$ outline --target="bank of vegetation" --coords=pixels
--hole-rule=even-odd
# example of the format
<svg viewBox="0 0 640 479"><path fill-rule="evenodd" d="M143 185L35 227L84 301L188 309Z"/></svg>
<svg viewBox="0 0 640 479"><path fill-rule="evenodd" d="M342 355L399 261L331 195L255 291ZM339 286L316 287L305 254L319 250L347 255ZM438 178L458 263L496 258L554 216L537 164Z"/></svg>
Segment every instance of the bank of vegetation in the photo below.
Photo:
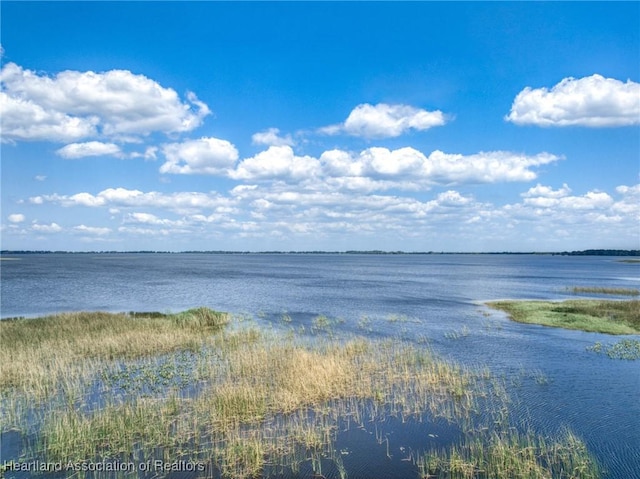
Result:
<svg viewBox="0 0 640 479"><path fill-rule="evenodd" d="M437 357L425 346L414 346L398 339L376 340L357 338L338 339L327 331L331 321L314 321L328 326L310 333L260 328L251 320L200 308L177 314L131 314L77 313L0 322L2 336L0 398L3 428L19 433L22 451L14 461L33 459L58 463L135 461L136 465L159 459L165 462L186 460L205 465L202 477L247 478L301 473L301 477L349 477L342 453L335 445L340 432L352 428L368 429L389 456L389 436L383 433L387 419L450 424L458 441L409 452L407 456L417 477L460 478L599 478L598 468L582 442L570 433L551 441L519 427L508 415L508 397L503 384L485 369L464 367ZM120 475L91 473L91 477L139 477L137 471Z"/></svg>
<svg viewBox="0 0 640 479"><path fill-rule="evenodd" d="M578 300L568 300L560 302L519 300L499 301L487 302L489 306L506 312L512 320L523 323L537 324L554 327L617 335L632 334L640 334L640 300L624 300L618 301L610 300L580 299Z"/></svg>

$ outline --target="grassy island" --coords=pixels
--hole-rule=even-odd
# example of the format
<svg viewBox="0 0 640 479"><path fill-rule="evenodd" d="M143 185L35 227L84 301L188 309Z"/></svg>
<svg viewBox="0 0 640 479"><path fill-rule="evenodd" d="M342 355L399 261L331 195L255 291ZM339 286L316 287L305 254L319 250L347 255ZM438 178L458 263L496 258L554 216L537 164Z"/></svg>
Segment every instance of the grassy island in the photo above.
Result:
<svg viewBox="0 0 640 479"><path fill-rule="evenodd" d="M598 467L580 439L570 433L554 439L539 436L509 416L506 387L487 370L468 368L439 358L426 347L398 339L376 340L352 336L339 339L328 330L334 322L319 316L312 324L327 324L327 328L277 327L258 323L255 318L235 317L202 307L177 314L141 313L74 313L38 318L0 321L3 347L0 351L0 422L3 432L10 431L21 443L19 456L3 458L6 471L21 461L38 460L63 464L134 464L129 472L85 474L81 469L71 477L116 478L138 477L137 469L149 461L191 461L201 467L202 476L241 479L300 474L304 477L348 477L343 451L336 447L337 436L350 428L366 429L381 453L391 459L389 436L384 432L388 418L431 424L441 421L451 426L456 443L427 444L404 459L417 478L531 478L594 479L599 477Z"/></svg>
<svg viewBox="0 0 640 479"><path fill-rule="evenodd" d="M506 312L512 320L523 323L538 324L546 326L616 335L633 334L640 334L640 300L628 300L622 301L577 299L560 302L517 300L487 302L489 306Z"/></svg>

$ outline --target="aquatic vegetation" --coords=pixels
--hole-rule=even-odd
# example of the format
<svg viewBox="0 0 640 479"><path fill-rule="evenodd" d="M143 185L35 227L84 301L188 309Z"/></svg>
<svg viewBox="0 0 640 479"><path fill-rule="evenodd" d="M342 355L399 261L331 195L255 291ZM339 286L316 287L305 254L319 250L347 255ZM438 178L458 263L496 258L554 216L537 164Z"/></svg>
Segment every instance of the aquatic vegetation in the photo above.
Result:
<svg viewBox="0 0 640 479"><path fill-rule="evenodd" d="M636 360L640 359L640 340L634 339L625 339L613 344L604 345L600 342L596 342L594 345L587 347L587 350L598 353L604 353L609 357L613 359L617 359Z"/></svg>
<svg viewBox="0 0 640 479"><path fill-rule="evenodd" d="M180 350L197 351L210 341L211 336L221 331L230 321L229 315L204 308L197 308L175 314L152 313L148 316L141 314L114 314L98 312L69 313L32 319L3 320L0 324L3 346L0 350L0 363L3 369L0 379L0 389L18 388L37 398L47 397L53 393L56 384L66 381L71 377L87 377L103 360L132 359L163 354Z"/></svg>
<svg viewBox="0 0 640 479"><path fill-rule="evenodd" d="M22 346L32 358L32 371L60 368L47 382L38 375L2 386L2 427L18 429L24 442L21 458L39 459L53 463L132 462L137 468L149 461L173 462L187 460L225 478L267 477L308 467L318 476L329 468L334 476L347 477L347 469L335 444L340 431L350 427L372 428L390 456L390 441L381 428L392 417L399 423L445 421L464 431L479 431L474 425L481 407L495 425L508 425L506 389L486 369L477 371L437 357L426 347L395 339L380 341L355 337L336 339L332 335L297 336L293 330L286 334L264 330L221 314L200 309L175 315L154 316L92 314L50 317L52 331L58 322L63 329L80 324L94 335L96 350L79 349L70 357L62 348L70 341L62 334L22 341ZM462 445L445 456L462 464L454 470L438 465L438 471L462 470L470 459ZM470 444L483 454L491 456L494 438L485 434ZM22 338L33 326L27 321L11 324L13 338ZM320 315L311 324L320 332L340 322ZM169 330L177 339L153 355L153 347ZM134 340L151 346L146 349L119 343ZM4 356L9 367L23 356ZM540 465L548 469L556 458ZM416 477L421 466L416 458ZM38 393L39 403L31 401ZM46 384L46 394L39 389Z"/></svg>
<svg viewBox="0 0 640 479"><path fill-rule="evenodd" d="M460 329L462 330L453 330L446 333L445 332L445 337L448 339L455 340L468 337L470 333L470 332L469 328L465 325Z"/></svg>
<svg viewBox="0 0 640 479"><path fill-rule="evenodd" d="M640 334L640 300L611 301L599 300L568 300L561 302L539 301L497 301L486 303L491 307L507 312L512 320L519 322L537 324L548 326L611 334Z"/></svg>
<svg viewBox="0 0 640 479"><path fill-rule="evenodd" d="M429 450L418 456L415 461L419 469L421 478L452 479L527 478L534 479L595 479L600 477L599 468L582 441L570 432L566 432L563 437L556 440L548 441L528 431L522 434L510 429L491 433L489 438L481 437L465 439L461 445L453 445L447 450Z"/></svg>
<svg viewBox="0 0 640 479"><path fill-rule="evenodd" d="M640 290L633 288L619 288L597 287L576 287L571 287L571 291L575 293L587 293L604 294L615 295L636 296L640 296Z"/></svg>

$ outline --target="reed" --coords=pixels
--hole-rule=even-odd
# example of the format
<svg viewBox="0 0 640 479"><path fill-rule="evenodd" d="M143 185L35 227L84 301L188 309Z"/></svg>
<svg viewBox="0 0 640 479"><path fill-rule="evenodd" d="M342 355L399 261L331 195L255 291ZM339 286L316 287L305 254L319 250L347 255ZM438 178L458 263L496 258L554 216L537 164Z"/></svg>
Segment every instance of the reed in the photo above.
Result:
<svg viewBox="0 0 640 479"><path fill-rule="evenodd" d="M382 423L391 415L403 420L432 421L441 418L469 431L480 403L495 408L494 423L505 422L506 391L486 370L476 371L436 357L429 349L394 339L379 341L356 338L339 340L330 335L299 336L261 330L246 321L230 321L230 317L202 312L167 316L105 315L86 317L59 316L52 319L71 330L86 321L85 330L99 331L95 350L77 348L72 355L59 346L69 344L66 335L58 331L35 339L26 337L33 323L26 322L11 324L13 338L20 338L35 371L50 369L58 371L46 381L35 372L31 378L3 386L1 403L4 427L18 427L38 440L25 449L23 456L61 463L112 460L141 462L156 458L171 462L183 458L204 462L209 469L224 478L250 478L276 471L297 471L304 462L320 475L330 461L332 473L344 477L347 471L335 446L338 429L349 423L363 428ZM188 334L155 350L164 330ZM464 449L458 450L455 462L462 469L469 460ZM11 364L25 357L7 355L2 367L29 368ZM25 409L36 394L41 394L40 405ZM148 347L133 348L123 343L132 340ZM92 336L80 332L79 343ZM96 405L91 402L98 392L101 401ZM46 385L46 394L39 392Z"/></svg>
<svg viewBox="0 0 640 479"><path fill-rule="evenodd" d="M50 396L58 383L70 377L85 377L98 367L100 360L133 359L183 350L197 351L210 340L210 336L222 330L229 320L229 315L204 308L197 308L177 314L158 314L144 315L97 313L70 313L40 318L7 320L0 321L0 330L3 346L0 350L0 361L3 370L0 379L0 389L16 388L28 391L30 395L41 398Z"/></svg>
<svg viewBox="0 0 640 479"><path fill-rule="evenodd" d="M549 441L529 431L521 434L511 428L505 431L492 432L489 439L483 437L467 439L461 444L451 446L449 450L430 450L418 456L415 462L422 478L445 479L488 479L492 478L563 479L598 479L601 475L597 463L588 452L583 442L571 432L566 432L558 438Z"/></svg>
<svg viewBox="0 0 640 479"><path fill-rule="evenodd" d="M633 296L640 296L640 290L633 288L620 288L598 287L580 287L576 286L571 288L571 291L575 293L584 293L605 294L610 295Z"/></svg>

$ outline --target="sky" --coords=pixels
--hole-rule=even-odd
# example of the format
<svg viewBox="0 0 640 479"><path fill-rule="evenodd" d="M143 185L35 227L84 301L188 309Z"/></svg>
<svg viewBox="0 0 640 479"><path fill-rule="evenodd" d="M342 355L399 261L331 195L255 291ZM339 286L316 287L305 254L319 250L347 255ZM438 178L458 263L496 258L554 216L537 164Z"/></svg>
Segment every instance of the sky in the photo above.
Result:
<svg viewBox="0 0 640 479"><path fill-rule="evenodd" d="M595 248L640 249L640 2L443 2L4 2L0 3L1 248L12 250L123 251L139 250L328 251L356 250L478 252L570 251Z"/></svg>

